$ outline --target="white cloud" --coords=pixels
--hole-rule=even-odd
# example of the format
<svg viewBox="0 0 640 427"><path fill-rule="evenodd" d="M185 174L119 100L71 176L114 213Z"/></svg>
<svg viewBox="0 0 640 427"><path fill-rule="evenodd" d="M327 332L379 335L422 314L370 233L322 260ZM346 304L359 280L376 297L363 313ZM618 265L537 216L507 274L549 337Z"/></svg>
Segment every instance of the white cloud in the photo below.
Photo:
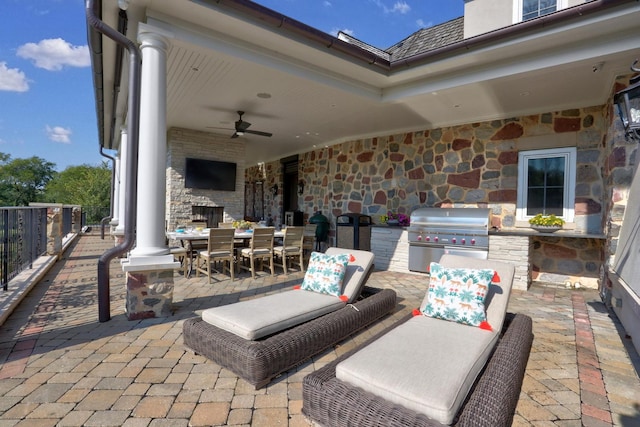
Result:
<svg viewBox="0 0 640 427"><path fill-rule="evenodd" d="M327 7L331 7L332 5L333 4L329 1L326 0L323 2L323 6Z"/></svg>
<svg viewBox="0 0 640 427"><path fill-rule="evenodd" d="M19 47L17 51L17 55L22 58L31 60L36 67L45 69L51 71L56 71L61 70L64 66L79 67L86 67L90 66L90 56L88 46L74 46L60 38L55 39L45 39L37 43L28 43Z"/></svg>
<svg viewBox="0 0 640 427"><path fill-rule="evenodd" d="M6 62L0 62L0 91L25 92L29 90L29 85L24 72L23 72L16 68L11 69L7 67Z"/></svg>
<svg viewBox="0 0 640 427"><path fill-rule="evenodd" d="M408 13L411 9L411 7L404 1L397 1L391 10L391 12L398 12L402 14L404 14Z"/></svg>
<svg viewBox="0 0 640 427"><path fill-rule="evenodd" d="M428 21L430 22L426 23L421 19L417 19L416 22L417 27L422 29L423 28L428 28L434 26L433 21Z"/></svg>
<svg viewBox="0 0 640 427"><path fill-rule="evenodd" d="M403 0L399 0L390 8L385 5L382 0L371 0L376 6L382 9L384 13L396 13L405 14L410 12L411 8L407 2Z"/></svg>
<svg viewBox="0 0 640 427"><path fill-rule="evenodd" d="M47 125L46 127L46 131L48 138L52 141L66 144L70 144L71 142L70 136L73 132L69 129L58 126L51 127Z"/></svg>

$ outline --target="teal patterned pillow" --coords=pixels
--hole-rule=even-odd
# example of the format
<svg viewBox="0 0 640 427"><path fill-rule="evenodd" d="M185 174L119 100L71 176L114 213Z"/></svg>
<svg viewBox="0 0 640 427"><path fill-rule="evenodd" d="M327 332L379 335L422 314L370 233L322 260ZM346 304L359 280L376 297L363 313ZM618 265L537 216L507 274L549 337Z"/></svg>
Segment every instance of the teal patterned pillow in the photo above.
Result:
<svg viewBox="0 0 640 427"><path fill-rule="evenodd" d="M349 254L337 254L332 256L317 252L312 252L307 270L302 284L300 289L308 290L330 295L341 296L342 292L342 285L348 263L350 258Z"/></svg>
<svg viewBox="0 0 640 427"><path fill-rule="evenodd" d="M430 266L430 277L426 303L421 311L427 316L474 326L478 326L484 329L492 329L486 321L485 302L488 290L495 273L493 269L486 269L446 268L433 261Z"/></svg>

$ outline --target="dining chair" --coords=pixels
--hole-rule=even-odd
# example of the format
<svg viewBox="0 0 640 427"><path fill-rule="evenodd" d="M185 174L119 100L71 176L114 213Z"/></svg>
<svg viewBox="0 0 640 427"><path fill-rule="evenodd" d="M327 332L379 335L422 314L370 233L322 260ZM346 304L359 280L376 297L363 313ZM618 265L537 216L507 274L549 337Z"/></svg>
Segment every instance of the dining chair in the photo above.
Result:
<svg viewBox="0 0 640 427"><path fill-rule="evenodd" d="M320 250L316 248L316 232L317 224L306 224L304 227L304 233L302 247L303 245L303 262L300 267L304 272L304 262L308 263L311 253L315 250ZM297 265L297 263L294 259L293 265Z"/></svg>
<svg viewBox="0 0 640 427"><path fill-rule="evenodd" d="M255 265L256 261L260 262L259 266L261 271L264 267L264 260L268 259L270 263L270 269L272 277L275 273L273 255L274 227L259 227L254 229L249 243L249 247L241 248L239 252L241 258L243 262L239 263L239 268L251 271L252 278L255 279L257 270ZM248 260L249 262L249 267L244 263Z"/></svg>
<svg viewBox="0 0 640 427"><path fill-rule="evenodd" d="M233 222L219 222L218 224L218 228L234 228L233 226Z"/></svg>
<svg viewBox="0 0 640 427"><path fill-rule="evenodd" d="M189 258L189 254L187 248L183 246L169 246L169 253L180 262L183 269L183 274L185 278L188 276Z"/></svg>
<svg viewBox="0 0 640 427"><path fill-rule="evenodd" d="M274 256L274 264L283 268L284 273L288 275L288 265L297 257L299 260L300 271L304 272L304 252L303 248L304 238L304 227L291 227L289 226L284 229L284 235L282 239L282 245L274 246L273 250ZM281 260L281 263L276 262Z"/></svg>
<svg viewBox="0 0 640 427"><path fill-rule="evenodd" d="M234 243L234 230L227 228L213 228L209 230L206 250L198 250L196 258L196 277L199 277L200 272L206 273L208 278L208 283L211 283L212 263L222 262L222 268L223 272L230 271L231 280L234 280L234 266L235 262Z"/></svg>
<svg viewBox="0 0 640 427"><path fill-rule="evenodd" d="M189 264L189 250L185 247L183 243L179 246L170 246L168 237L164 240L169 249L169 253L174 256L177 261L180 262L183 269L183 274L185 278L188 276ZM165 226L167 226L167 222L165 220Z"/></svg>
<svg viewBox="0 0 640 427"><path fill-rule="evenodd" d="M189 240L186 245L189 251L191 256L191 260L196 257L199 251L207 249L207 238L202 238L204 239ZM195 221L191 221L186 224L187 230L191 229L192 232L200 231L207 228L207 221Z"/></svg>

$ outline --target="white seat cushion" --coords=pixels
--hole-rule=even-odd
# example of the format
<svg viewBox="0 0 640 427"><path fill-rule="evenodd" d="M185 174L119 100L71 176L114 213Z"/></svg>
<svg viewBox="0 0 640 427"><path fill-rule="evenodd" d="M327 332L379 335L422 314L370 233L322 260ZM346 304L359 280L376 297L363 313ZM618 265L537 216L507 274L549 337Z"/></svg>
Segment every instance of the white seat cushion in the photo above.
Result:
<svg viewBox="0 0 640 427"><path fill-rule="evenodd" d="M258 249L245 248L241 249L241 254L248 257L252 255L266 255L271 253L272 251L268 249Z"/></svg>
<svg viewBox="0 0 640 427"><path fill-rule="evenodd" d="M383 336L337 365L336 378L361 388L387 400L423 414L443 424L451 424L476 378L484 366L498 338L498 333L453 322L445 321L420 315L413 318Z"/></svg>
<svg viewBox="0 0 640 427"><path fill-rule="evenodd" d="M202 319L206 322L227 331L249 340L256 340L331 312L343 307L346 303L333 296L299 289L279 293L205 310L202 314Z"/></svg>
<svg viewBox="0 0 640 427"><path fill-rule="evenodd" d="M301 249L300 248L299 246L287 246L285 247L281 246L278 246L274 247L274 252L297 252Z"/></svg>

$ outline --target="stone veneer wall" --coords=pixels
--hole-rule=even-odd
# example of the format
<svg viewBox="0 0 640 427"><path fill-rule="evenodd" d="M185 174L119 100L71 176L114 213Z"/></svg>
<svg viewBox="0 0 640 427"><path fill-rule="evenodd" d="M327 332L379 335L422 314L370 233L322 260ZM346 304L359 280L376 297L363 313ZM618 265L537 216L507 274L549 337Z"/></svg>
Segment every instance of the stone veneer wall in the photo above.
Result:
<svg viewBox="0 0 640 427"><path fill-rule="evenodd" d="M605 167L605 181L607 190L606 222L608 230L607 237L607 256L605 266L606 277L601 286L600 290L606 301L611 296L612 280L619 283L619 278L615 272L611 271L609 267L614 263L618 245L619 235L627 205L630 190L638 165L639 157L638 142L625 137L623 128L619 117L614 112L614 107L611 100L607 111L610 117L611 125L608 130L606 141L609 155ZM632 77L637 77L637 74L618 77L612 91L612 99L614 94L630 85ZM639 297L636 295L628 301L636 317L631 323L638 325L637 320L640 315L640 306L637 301ZM639 329L635 327L634 338L640 337ZM629 331L629 322L622 321ZM640 347L636 341L636 348ZM617 313L622 318L621 313Z"/></svg>
<svg viewBox="0 0 640 427"><path fill-rule="evenodd" d="M245 143L238 139L230 143L228 137L219 137L210 133L178 128L173 128L168 131L167 163L166 180L166 218L169 229L175 228L176 224L185 223L192 220L192 206L201 206L224 207L224 221L230 221L237 219L242 219L244 211L245 148ZM235 192L206 190L185 188L184 184L185 162L186 157L220 161L233 162L237 163L236 178L236 188Z"/></svg>
<svg viewBox="0 0 640 427"><path fill-rule="evenodd" d="M245 181L247 185L251 185L257 182L263 182L265 190L264 197L264 201L265 219L271 217L275 225L279 225L283 223L282 202L283 173L281 163L278 161L275 161L248 168L245 177ZM276 184L278 187L278 192L275 196L271 190Z"/></svg>
<svg viewBox="0 0 640 427"><path fill-rule="evenodd" d="M518 168L518 152L524 149L532 149L532 140L539 149L573 145L577 147L576 230L600 233L602 224L603 182L601 171L607 156L601 151L604 127L602 107L594 107L438 129L352 141L301 155L301 176L306 185L302 208L308 213L320 210L333 221L342 212L357 212L372 215L375 220L389 210L408 214L417 208L428 206L455 207L488 207L492 209L493 225L501 227L515 227Z"/></svg>
<svg viewBox="0 0 640 427"><path fill-rule="evenodd" d="M622 218L619 207L631 180L629 159L635 152L635 146L629 148L614 129L611 103L603 106L567 110L514 118L352 141L300 154L299 178L305 181L305 193L298 204L307 217L320 210L332 224L331 239L335 236L335 220L337 215L348 212L369 214L377 224L380 215L390 211L408 214L418 207L489 207L492 212L492 225L502 229L513 229L516 225L516 207L518 172L518 152L524 150L572 146L577 147L577 162L574 231L599 235L606 234L616 218ZM565 261L549 259L559 253L566 255L575 253L567 277L580 277L600 278L608 254L605 240L563 238L550 240L542 238L532 243L535 252L533 274L536 279L549 278L539 273L560 273L566 267ZM615 242L609 239L609 247L615 250ZM610 218L607 213L611 206L614 218Z"/></svg>
<svg viewBox="0 0 640 427"><path fill-rule="evenodd" d="M610 102L605 111L608 116L609 126L605 141L607 156L604 166L604 176L606 192L605 196L606 204L604 208L605 216L604 221L606 225L608 239L607 244L607 252L608 256L605 263L606 267L613 264L619 238L619 234L628 200L629 192L638 160L638 142L625 139L623 129L619 119L613 111L614 107ZM612 91L612 95L628 86L632 76L628 75L617 79Z"/></svg>
<svg viewBox="0 0 640 427"><path fill-rule="evenodd" d="M531 240L532 248L530 258L533 279L545 282L562 283L571 282L572 286L578 283L588 288L597 289L603 274L605 239L583 238L553 237L548 236L538 237L533 236Z"/></svg>

